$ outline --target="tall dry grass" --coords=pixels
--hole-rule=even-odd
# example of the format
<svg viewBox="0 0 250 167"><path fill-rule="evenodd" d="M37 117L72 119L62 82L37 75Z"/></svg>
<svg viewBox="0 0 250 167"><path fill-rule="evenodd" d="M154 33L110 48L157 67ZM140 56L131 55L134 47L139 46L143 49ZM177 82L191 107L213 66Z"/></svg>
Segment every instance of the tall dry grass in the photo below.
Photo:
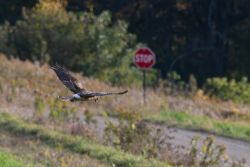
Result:
<svg viewBox="0 0 250 167"><path fill-rule="evenodd" d="M170 95L165 95L162 87L154 89L150 88L147 89L147 101L146 105L143 105L142 87L114 87L97 79L85 77L78 73L72 74L75 75L86 89L93 91L118 91L128 89L129 91L126 95L118 96L102 97L97 103L93 102L80 102L72 103L68 102L67 107L73 107L79 113L86 111L94 113L109 112L139 112L149 114L154 114L166 108L175 111L186 111L197 115L205 115L214 118L225 119L239 115L250 114L250 109L248 105L241 104L237 104L230 102L226 102L208 98L199 90L191 96L182 96ZM0 54L0 102L2 111L14 112L25 117L32 117L37 109L36 108L36 99L39 97L43 102L44 106L40 107L44 108L43 115L49 115L49 103L54 100L55 100L58 95L69 95L71 94L58 79L48 65L39 65L39 63L32 63L28 61L21 61L17 59L7 59L5 55Z"/></svg>
<svg viewBox="0 0 250 167"><path fill-rule="evenodd" d="M26 117L32 117L36 108L35 104L38 96L44 103L45 107L44 115L48 115L49 109L48 105L50 100L55 99L59 95L71 95L72 93L66 89L62 83L58 79L55 74L48 65L41 65L27 61L21 61L17 59L7 59L4 55L0 54L0 89L1 93L0 100L2 110L13 112ZM114 87L108 84L92 78L88 78L76 73L73 76L76 76L85 88L91 91L109 91L113 92L127 89L130 91L126 94L121 96L112 96L100 98L98 102L78 102L72 103L69 101L67 105L75 108L78 112L82 112L86 110L96 113L104 112L155 112L160 111L160 109L167 105L167 100L165 96L150 89L147 90L147 102L146 106L143 105L142 90L137 88L125 87Z"/></svg>

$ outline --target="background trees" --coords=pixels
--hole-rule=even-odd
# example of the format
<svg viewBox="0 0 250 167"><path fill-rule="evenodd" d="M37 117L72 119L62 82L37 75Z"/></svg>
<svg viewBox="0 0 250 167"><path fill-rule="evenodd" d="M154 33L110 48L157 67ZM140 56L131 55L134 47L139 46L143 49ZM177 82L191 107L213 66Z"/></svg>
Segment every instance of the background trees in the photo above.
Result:
<svg viewBox="0 0 250 167"><path fill-rule="evenodd" d="M42 63L48 62L53 64L58 63L74 70L81 71L88 76L90 75L115 84L129 84L138 80L138 72L134 67L130 67L131 61L131 56L137 46L135 36L127 31L127 23L122 21L111 23L111 16L110 12L103 12L96 16L92 13L83 12L79 13L75 13L66 11L63 5L56 1L41 1L31 10L24 10L21 20L16 21L15 25L11 26L8 24L1 26L2 31L0 37L2 41L1 47L2 51L8 51L10 55L17 57L23 60L29 59L33 61L38 61Z"/></svg>
<svg viewBox="0 0 250 167"><path fill-rule="evenodd" d="M109 0L103 1L87 1L80 5L77 0L69 1L68 9L76 11L82 10L91 9L98 13L104 9L108 9L112 11L115 19L125 19L130 23L129 30L137 35L138 40L148 44L157 54L157 63L155 67L161 72L161 76L165 78L169 71L176 71L181 74L183 78L187 79L191 73L195 74L201 84L207 77L222 76L234 77L239 78L244 75L249 75L248 60L249 52L246 52L246 46L248 39L250 16L250 7L247 0L241 0L237 1L231 0L226 1L224 0L207 0L203 1L193 0L170 0L166 1L162 0L152 1L154 0L120 1L113 1ZM83 6L81 9L79 6Z"/></svg>
<svg viewBox="0 0 250 167"><path fill-rule="evenodd" d="M8 29L8 33L0 32L0 39L5 42L0 45L2 51L7 52L15 50L15 55L22 58L37 59L44 61L63 63L67 63L76 70L83 69L89 75L96 74L99 78L105 75L110 76L111 71L115 73L123 68L124 72L119 72L123 79L132 68L126 68L131 65L131 56L139 41L144 43L153 49L157 56L157 63L154 68L159 71L160 77L165 78L170 71L176 71L181 75L183 79L188 80L190 74L194 74L200 85L209 77L222 76L239 79L243 76L250 76L250 60L248 42L249 44L250 14L250 6L247 0L206 0L202 1L194 0L135 0L123 0L119 1L107 0L103 1L97 0L87 0L83 1L77 0L66 0L62 1L56 0L50 1L44 0L40 2L54 4L61 2L62 6L55 9L41 9L38 5L30 11L25 10L21 20L20 12L10 14L1 9L0 20L3 23L5 19L16 25L10 31L8 23L0 27L3 29ZM12 3L4 3L5 9L20 9L20 6L31 8L35 4L28 2L24 2L21 4L12 0ZM97 64L101 69L96 69ZM103 12L107 10L111 12Z"/></svg>

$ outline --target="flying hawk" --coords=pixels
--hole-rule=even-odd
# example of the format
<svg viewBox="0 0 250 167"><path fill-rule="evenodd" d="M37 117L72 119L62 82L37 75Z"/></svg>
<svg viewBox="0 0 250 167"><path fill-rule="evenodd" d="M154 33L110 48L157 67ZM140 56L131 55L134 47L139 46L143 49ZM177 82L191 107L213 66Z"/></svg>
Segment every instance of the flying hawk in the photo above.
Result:
<svg viewBox="0 0 250 167"><path fill-rule="evenodd" d="M58 65L56 65L51 67L55 72L57 76L64 85L75 94L71 95L73 96L59 96L60 99L68 101L77 101L75 100L85 101L94 100L95 102L97 101L99 96L116 95L120 95L124 94L128 92L128 90L127 90L120 92L94 92L88 91L81 86L75 77L74 77L66 70L62 67Z"/></svg>

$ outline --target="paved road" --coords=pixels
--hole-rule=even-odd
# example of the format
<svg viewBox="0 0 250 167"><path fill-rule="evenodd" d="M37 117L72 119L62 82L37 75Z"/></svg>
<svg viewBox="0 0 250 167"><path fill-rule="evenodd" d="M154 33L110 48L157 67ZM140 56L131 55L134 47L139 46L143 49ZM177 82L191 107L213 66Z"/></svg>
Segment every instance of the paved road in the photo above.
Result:
<svg viewBox="0 0 250 167"><path fill-rule="evenodd" d="M250 143L234 139L224 137L220 136L214 136L215 140L216 145L217 144L226 146L226 151L231 160L238 161L242 160L244 158L250 165ZM190 142L193 136L199 136L204 139L205 138L211 134L200 132L193 131L181 129L177 129L175 135L175 140L173 140L173 143L177 145L185 145L183 146L188 147L190 146ZM201 142L198 144L201 145Z"/></svg>
<svg viewBox="0 0 250 167"><path fill-rule="evenodd" d="M250 164L250 143L239 140L224 137L220 136L214 136L215 140L215 143L218 144L226 146L227 152L232 161L241 161L244 157L246 161ZM210 135L212 135L207 133L194 131L182 129L173 129L174 133L171 134L174 136L174 140L171 140L171 143L177 146L183 146L187 148L189 148L191 139L195 136L199 136L203 139ZM100 116L96 116L95 118L97 122L96 123L95 128L98 134L101 136L103 135L105 126L105 122L104 118ZM167 126L165 125L153 125L157 128L161 128L165 130ZM117 120L114 118L110 118L111 122L117 123ZM198 145L199 146L203 145L201 144L202 140L201 139ZM227 165L222 165L225 166L229 166ZM84 120L84 118L81 119Z"/></svg>

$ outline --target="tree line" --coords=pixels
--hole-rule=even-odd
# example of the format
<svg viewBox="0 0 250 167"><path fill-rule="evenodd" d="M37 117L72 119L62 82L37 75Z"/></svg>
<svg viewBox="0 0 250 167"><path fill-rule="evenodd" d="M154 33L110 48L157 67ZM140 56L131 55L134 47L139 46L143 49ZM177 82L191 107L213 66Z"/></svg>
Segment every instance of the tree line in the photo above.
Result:
<svg viewBox="0 0 250 167"><path fill-rule="evenodd" d="M244 76L250 77L250 60L248 43L250 42L250 7L248 0L206 0L202 1L196 0L125 0L115 1L109 0L99 1L87 0L83 1L77 0L60 0L64 11L72 18L65 18L64 14L55 16L55 20L50 16L50 23L46 22L46 14L42 15L32 16L27 12L22 12L23 7L32 10L34 15L34 7L38 11L37 1L24 1L13 0L4 2L1 6L0 21L3 24L2 29L7 29L5 21L8 20L11 26L16 26L11 31L17 35L17 31L23 31L24 22L26 21L27 34L23 34L22 41L19 34L20 42L12 36L10 41L14 42L16 46L21 47L20 51L15 51L17 56L32 59L31 49L35 52L37 57L45 57L48 55L54 57L52 61L63 61L68 63L67 58L63 60L57 60L58 53L65 54L61 57L71 57L77 62L83 61L81 56L74 54L70 55L71 51L64 48L69 48L73 49L82 55L95 55L84 57L84 62L78 63L70 62L71 68L99 71L86 62L94 62L94 64L100 66L99 72L86 72L90 75L105 72L101 69L107 69L106 76L110 76L109 71L114 71L119 74L120 66L125 63L124 72L120 78L131 76L131 78L139 76L129 59L135 48L139 47L142 43L150 47L156 53L157 59L154 74L158 71L158 77L166 78L168 73L172 71L176 71L181 75L184 80L188 80L189 76L193 74L201 85L209 77L226 77L239 79ZM28 33L28 29L34 28L33 22L29 22L30 17L42 27L43 35L39 35L35 36L37 39L46 38L46 42L40 42L28 41L35 47L22 46ZM87 33L89 37L81 40L77 37ZM103 60L103 64L97 64L95 56ZM58 2L59 0L44 0L41 2ZM81 48L74 45L79 42L85 47ZM58 34L54 39L50 39L52 33ZM96 21L95 24L87 28L83 26L89 25ZM51 26L52 22L59 22L58 25ZM102 33L105 33L105 40L102 42ZM116 69L105 67L112 64ZM77 20L85 25L78 25L75 20ZM110 55L117 58L110 61ZM82 14L85 12L89 12L89 16ZM65 41L74 41L71 45ZM87 50L85 54L80 49ZM60 23L63 18L67 20ZM66 26L65 29L61 28L62 25ZM125 71L130 71L128 76ZM77 29L85 29L80 32ZM82 34L74 34L75 31ZM6 45L12 45L8 41ZM55 46L55 42L61 44ZM111 47L106 50L106 46ZM41 17L40 20L35 17ZM29 34L33 37L35 34ZM107 10L111 12L103 12Z"/></svg>

